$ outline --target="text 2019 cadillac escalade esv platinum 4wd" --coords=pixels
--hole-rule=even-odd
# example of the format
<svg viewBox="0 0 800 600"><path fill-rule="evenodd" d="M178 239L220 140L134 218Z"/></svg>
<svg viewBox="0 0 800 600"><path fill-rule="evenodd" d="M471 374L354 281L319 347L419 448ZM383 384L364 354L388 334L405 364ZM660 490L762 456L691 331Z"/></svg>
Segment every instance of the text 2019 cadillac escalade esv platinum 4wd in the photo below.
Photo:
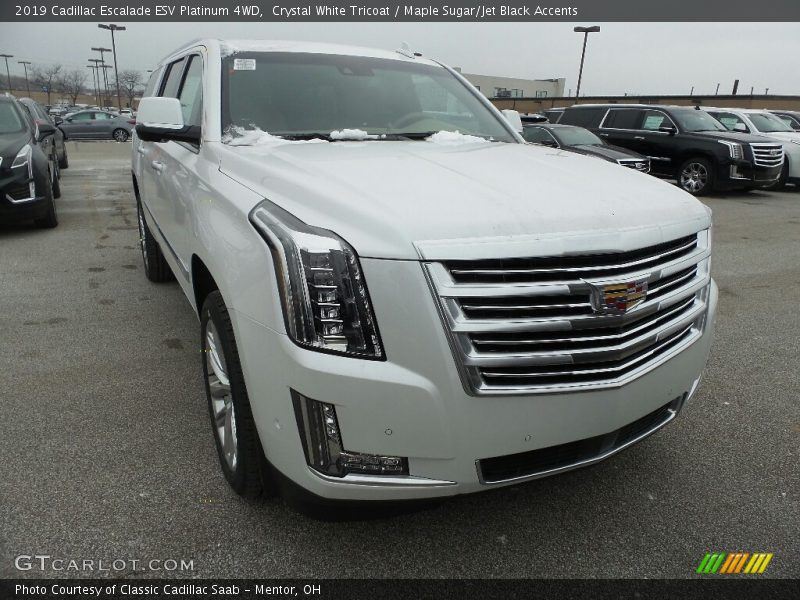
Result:
<svg viewBox="0 0 800 600"><path fill-rule="evenodd" d="M503 115L455 71L415 54L310 44L203 40L172 54L155 69L139 109L132 166L146 274L157 282L176 277L200 318L200 339L209 408L222 470L238 494L257 494L275 481L312 499L365 500L423 499L473 492L557 473L604 459L671 422L695 391L711 345L717 295L710 273L711 211L677 187L637 172L572 153L524 144L518 114Z"/></svg>

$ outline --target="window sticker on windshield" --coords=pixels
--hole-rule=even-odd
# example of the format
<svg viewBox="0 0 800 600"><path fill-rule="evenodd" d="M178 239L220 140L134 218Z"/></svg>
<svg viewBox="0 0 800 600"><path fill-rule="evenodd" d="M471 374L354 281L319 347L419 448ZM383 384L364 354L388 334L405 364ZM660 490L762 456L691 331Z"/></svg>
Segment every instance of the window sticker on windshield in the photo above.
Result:
<svg viewBox="0 0 800 600"><path fill-rule="evenodd" d="M256 70L256 59L234 59L234 70Z"/></svg>

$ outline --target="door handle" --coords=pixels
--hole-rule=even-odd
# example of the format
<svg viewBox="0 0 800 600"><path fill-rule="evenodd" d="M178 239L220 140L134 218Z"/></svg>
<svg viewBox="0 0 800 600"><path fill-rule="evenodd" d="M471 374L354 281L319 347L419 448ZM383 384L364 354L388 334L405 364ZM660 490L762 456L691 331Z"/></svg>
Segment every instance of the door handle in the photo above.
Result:
<svg viewBox="0 0 800 600"><path fill-rule="evenodd" d="M606 133L600 133L598 134L602 137L607 137L610 135Z"/></svg>
<svg viewBox="0 0 800 600"><path fill-rule="evenodd" d="M643 136L634 136L634 139L637 140L641 140L641 141L645 140L645 137Z"/></svg>
<svg viewBox="0 0 800 600"><path fill-rule="evenodd" d="M161 173L164 169L164 164L158 161L151 161L151 166L156 172Z"/></svg>

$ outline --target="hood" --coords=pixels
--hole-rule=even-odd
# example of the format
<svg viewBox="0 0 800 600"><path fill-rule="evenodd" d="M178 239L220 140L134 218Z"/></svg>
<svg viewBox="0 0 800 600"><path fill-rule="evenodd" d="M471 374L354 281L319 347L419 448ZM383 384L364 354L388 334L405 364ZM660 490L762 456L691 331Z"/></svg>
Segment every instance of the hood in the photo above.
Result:
<svg viewBox="0 0 800 600"><path fill-rule="evenodd" d="M564 146L564 149L573 150L584 154L596 156L613 161L620 159L640 159L644 160L645 157L637 153L627 149L612 145L600 144L588 144L584 145Z"/></svg>
<svg viewBox="0 0 800 600"><path fill-rule="evenodd" d="M0 156L4 160L1 162L11 161L25 144L30 142L30 133L26 131L20 132L0 134Z"/></svg>
<svg viewBox="0 0 800 600"><path fill-rule="evenodd" d="M783 131L779 132L768 132L761 134L766 138L776 141L785 142L791 142L793 141L800 142L800 131Z"/></svg>
<svg viewBox="0 0 800 600"><path fill-rule="evenodd" d="M709 212L693 197L670 184L606 162L555 149L512 143L470 143L446 145L423 141L364 141L326 143L283 142L258 146L235 146L213 143L223 173L310 224L336 231L364 257L406 259L490 258L533 255L560 251L623 250L654 244L696 231L710 224Z"/></svg>
<svg viewBox="0 0 800 600"><path fill-rule="evenodd" d="M700 138L705 138L722 139L742 143L742 144L757 143L763 142L763 137L751 134L732 131L703 131L701 132L690 132L683 135L692 136L696 136Z"/></svg>

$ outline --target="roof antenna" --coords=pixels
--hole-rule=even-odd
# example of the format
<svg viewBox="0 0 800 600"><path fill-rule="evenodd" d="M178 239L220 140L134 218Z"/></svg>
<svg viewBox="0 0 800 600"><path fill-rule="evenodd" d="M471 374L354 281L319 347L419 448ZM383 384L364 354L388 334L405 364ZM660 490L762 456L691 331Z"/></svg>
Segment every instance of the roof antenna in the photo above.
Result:
<svg viewBox="0 0 800 600"><path fill-rule="evenodd" d="M402 55L412 59L416 56L420 56L422 55L412 52L407 42L402 42L400 48L395 51Z"/></svg>

